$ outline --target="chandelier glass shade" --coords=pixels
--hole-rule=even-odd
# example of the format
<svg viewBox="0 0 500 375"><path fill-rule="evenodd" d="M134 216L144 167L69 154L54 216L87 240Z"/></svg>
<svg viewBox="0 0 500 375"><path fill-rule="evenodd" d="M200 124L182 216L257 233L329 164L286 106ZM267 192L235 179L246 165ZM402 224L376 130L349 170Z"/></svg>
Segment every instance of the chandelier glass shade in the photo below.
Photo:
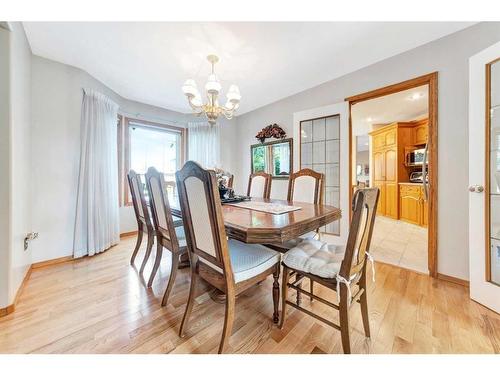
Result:
<svg viewBox="0 0 500 375"><path fill-rule="evenodd" d="M191 79L186 80L182 87L183 92L186 96L191 107L197 116L205 115L208 120L209 124L214 125L219 116L224 115L227 119L231 119L238 108L241 99L241 95L237 85L231 84L226 95L227 99L225 105L220 105L218 100L222 88L214 69L215 64L219 61L218 57L214 55L208 55L207 60L212 64L211 72L205 85L207 102L203 103L202 97L199 91L195 80Z"/></svg>

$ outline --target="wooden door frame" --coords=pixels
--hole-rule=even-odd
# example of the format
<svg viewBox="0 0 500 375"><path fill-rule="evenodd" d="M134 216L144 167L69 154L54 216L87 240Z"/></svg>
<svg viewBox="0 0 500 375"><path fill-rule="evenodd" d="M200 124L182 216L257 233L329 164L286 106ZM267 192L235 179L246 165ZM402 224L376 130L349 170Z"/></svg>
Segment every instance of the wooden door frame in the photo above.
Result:
<svg viewBox="0 0 500 375"><path fill-rule="evenodd" d="M430 276L435 278L438 277L437 266L437 250L438 242L437 238L438 228L438 165L438 71L425 75L353 96L344 99L349 102L349 187L352 183L352 106L358 103L368 100L396 93L420 86L428 85L428 96L429 122L428 126L429 164L428 172L431 183L429 187L428 214L428 267ZM350 199L352 199L352 190L350 187L349 191Z"/></svg>

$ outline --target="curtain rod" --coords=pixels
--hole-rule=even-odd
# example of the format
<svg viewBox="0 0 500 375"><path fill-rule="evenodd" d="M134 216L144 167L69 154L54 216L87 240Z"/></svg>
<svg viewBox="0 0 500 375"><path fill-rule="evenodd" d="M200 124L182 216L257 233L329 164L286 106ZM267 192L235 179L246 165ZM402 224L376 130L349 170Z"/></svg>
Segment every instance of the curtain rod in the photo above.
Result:
<svg viewBox="0 0 500 375"><path fill-rule="evenodd" d="M124 111L120 109L118 110L119 114L120 114L132 119L156 121L160 123L163 123L167 125L177 125L181 124L182 125L187 126L187 122L183 121L174 120L153 116L145 115L141 113L137 112L138 113L133 113L125 111Z"/></svg>

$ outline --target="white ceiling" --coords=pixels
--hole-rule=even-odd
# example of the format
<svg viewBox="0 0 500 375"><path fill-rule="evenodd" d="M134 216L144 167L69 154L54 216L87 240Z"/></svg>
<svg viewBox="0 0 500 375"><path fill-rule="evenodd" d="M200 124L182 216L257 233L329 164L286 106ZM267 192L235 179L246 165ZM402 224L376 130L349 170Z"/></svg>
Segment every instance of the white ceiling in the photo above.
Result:
<svg viewBox="0 0 500 375"><path fill-rule="evenodd" d="M221 60L216 69L226 91L230 83L239 84L242 96L240 114L273 102L462 29L473 24L464 22L337 22L290 23L280 22L259 23L241 22L237 23L109 22L25 22L24 27L34 54L83 69L125 98L183 112L190 112L180 87L187 78L196 78L199 87L203 87L210 68L205 58L208 54L216 53Z"/></svg>
<svg viewBox="0 0 500 375"><path fill-rule="evenodd" d="M398 121L409 121L427 117L428 113L428 85L422 86L373 99L361 102L354 105L351 110L352 120L352 131L353 135L366 135L372 130L372 126L379 124L386 124ZM418 95L418 99L414 99L414 95Z"/></svg>

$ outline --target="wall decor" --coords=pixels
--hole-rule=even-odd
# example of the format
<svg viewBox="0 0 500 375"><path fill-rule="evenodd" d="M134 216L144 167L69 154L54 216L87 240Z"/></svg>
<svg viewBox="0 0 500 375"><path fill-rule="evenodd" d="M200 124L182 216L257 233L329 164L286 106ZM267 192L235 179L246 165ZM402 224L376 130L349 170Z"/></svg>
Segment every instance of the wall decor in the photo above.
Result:
<svg viewBox="0 0 500 375"><path fill-rule="evenodd" d="M259 131L255 137L256 138L262 143L264 143L267 138L271 138L282 139L286 138L286 133L280 126L275 123L267 126L260 131Z"/></svg>

